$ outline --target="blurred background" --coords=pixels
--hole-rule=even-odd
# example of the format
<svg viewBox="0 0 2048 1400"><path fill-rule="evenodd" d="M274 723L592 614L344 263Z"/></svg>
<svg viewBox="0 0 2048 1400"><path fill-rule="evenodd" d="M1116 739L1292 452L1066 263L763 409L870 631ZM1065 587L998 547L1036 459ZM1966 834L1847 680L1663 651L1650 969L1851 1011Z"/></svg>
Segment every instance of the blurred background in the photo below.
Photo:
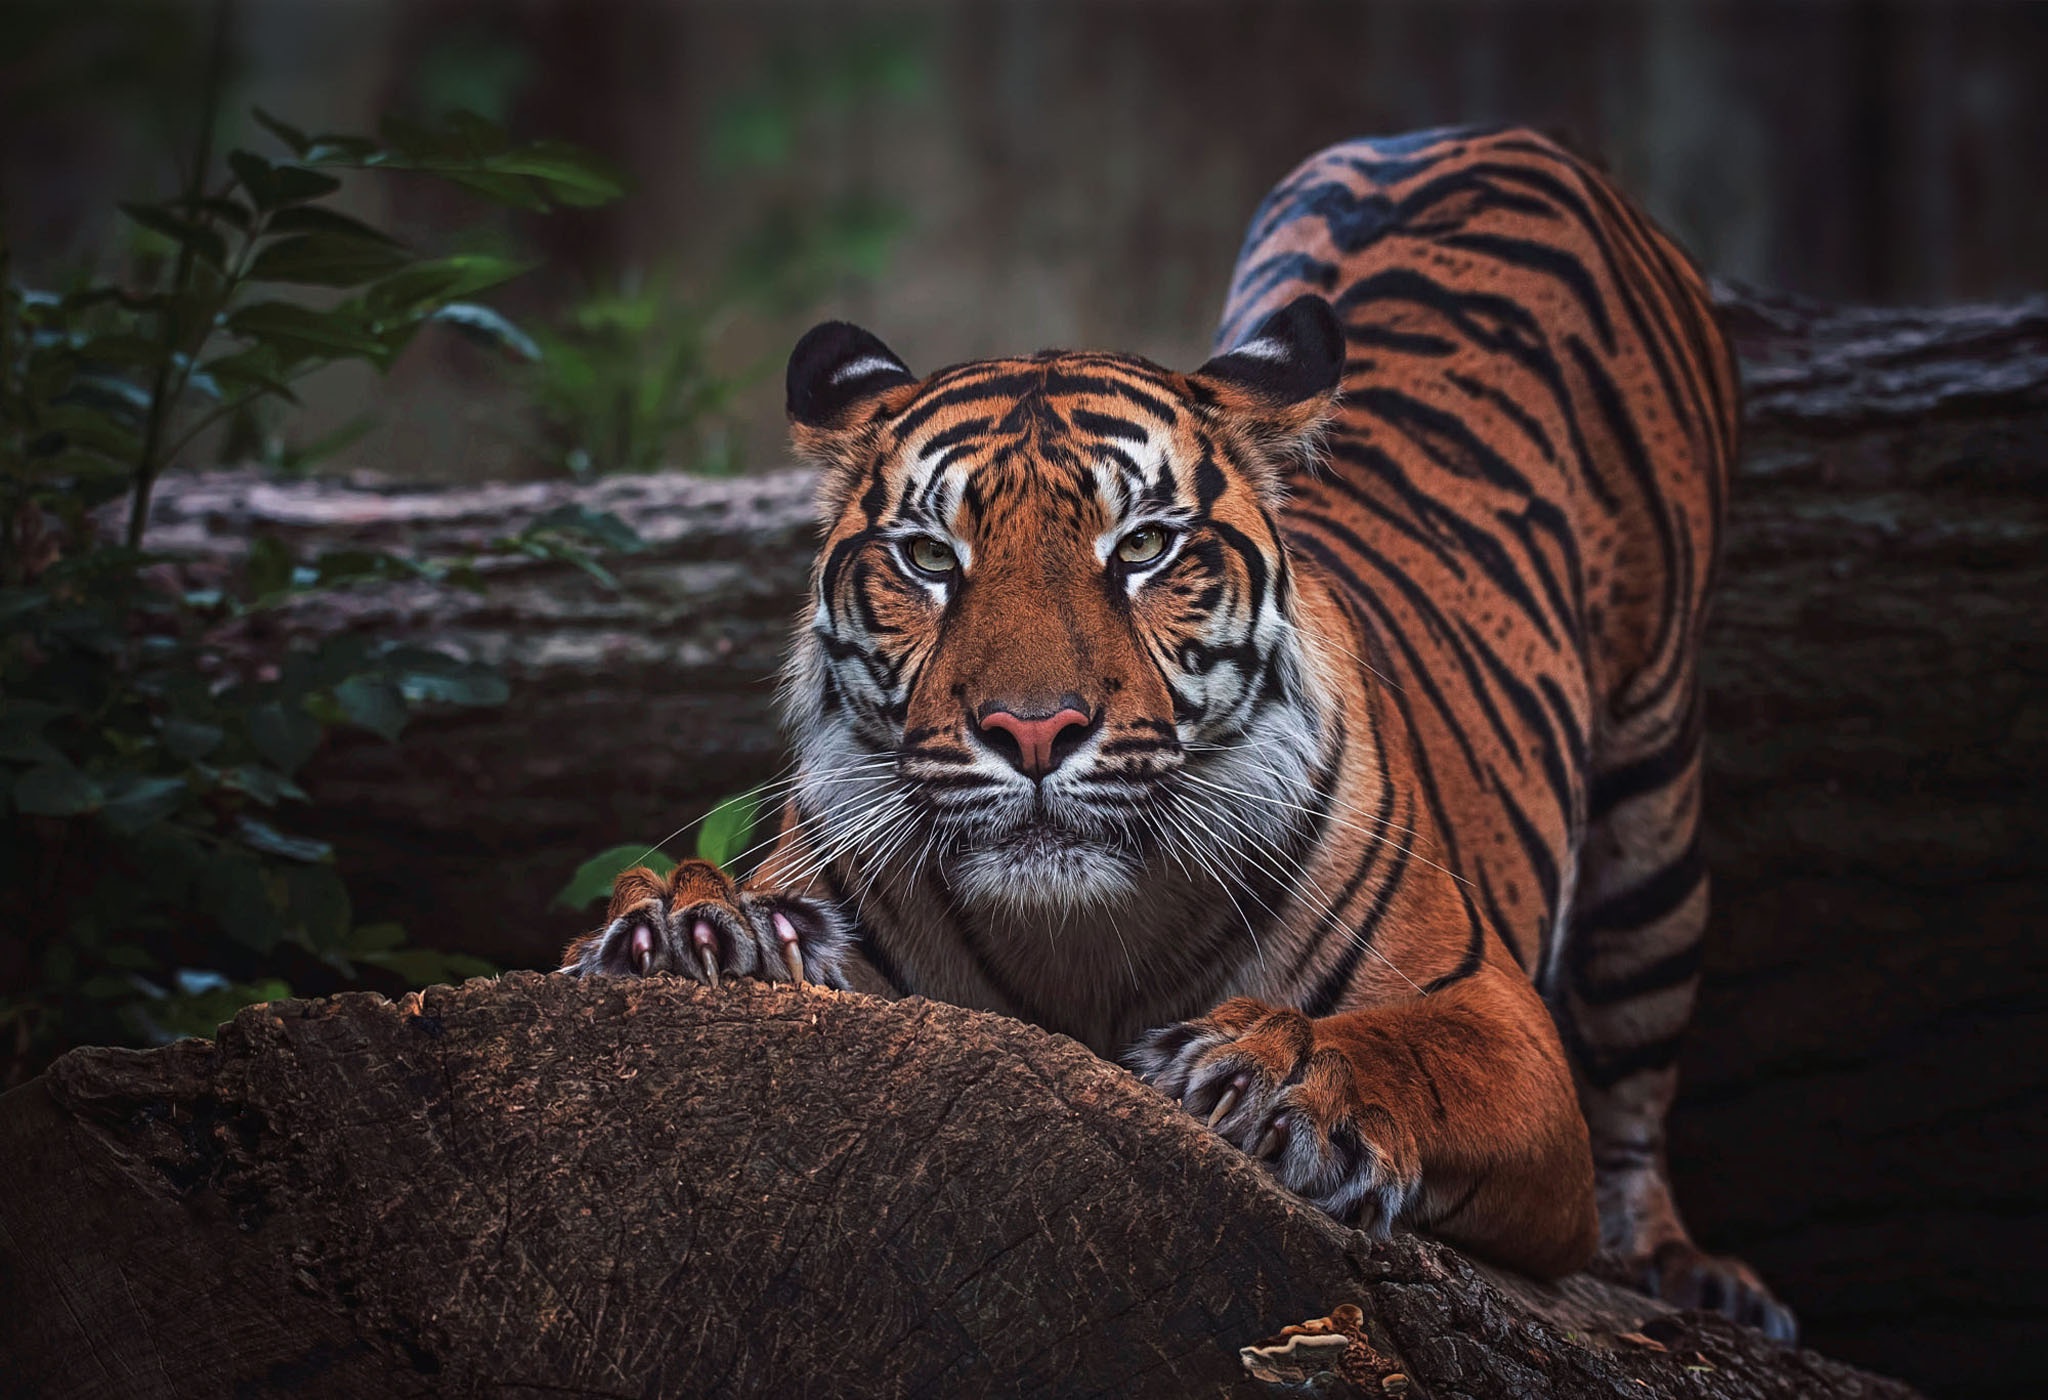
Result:
<svg viewBox="0 0 2048 1400"><path fill-rule="evenodd" d="M634 182L629 199L560 216L479 215L468 201L396 183L348 194L358 212L429 248L482 247L543 259L504 304L589 351L581 370L510 384L451 339L423 340L374 395L367 369L337 370L292 429L300 446L361 430L325 463L453 481L664 463L721 471L782 461L779 358L806 324L832 314L869 324L917 367L1057 345L1120 347L1180 366L1203 358L1244 221L1262 193L1304 155L1333 140L1448 123L1514 121L1551 129L1598 155L1716 276L1841 301L1909 303L2003 296L2048 285L2048 185L2040 177L2048 113L2048 7L2015 0L1669 0L1665 3L1282 0L1025 0L948 5L660 0L240 0L230 47L225 140L259 137L245 114L255 103L308 130L374 130L382 116L468 109L523 134L575 140L617 163ZM123 250L113 199L170 194L196 118L211 7L10 0L0 11L0 181L18 267L45 282ZM660 332L631 353L606 331L645 324ZM618 401L668 400L620 415Z"/></svg>
<svg viewBox="0 0 2048 1400"><path fill-rule="evenodd" d="M202 421L174 467L238 466L260 481L378 480L395 487L608 482L662 470L751 481L786 465L780 367L797 334L827 316L867 324L917 368L1049 346L1117 347L1185 368L1204 358L1245 221L1264 192L1309 152L1340 139L1467 121L1534 124L1597 156L1720 280L1826 302L1896 306L2023 300L2048 290L2048 5L2012 0L1673 0L1635 4L1537 0L1037 0L871 5L829 0L246 0L234 4L0 0L0 246L23 307L166 282L203 113L216 115L211 171L230 147L295 158L255 108L304 133L384 133L390 150L427 150L419 131L464 111L483 141L568 141L592 154L537 202L466 165L449 178L356 171L324 202L357 250L388 234L413 255L517 272L483 297L393 331L383 349L306 361L293 404L273 395ZM2040 1187L2039 1072L1976 1073L2037 1059L2043 876L2038 806L2008 756L2041 751L2043 658L2003 612L1976 682L1786 729L1768 706L1742 713L1741 604L1719 628L1715 860L1720 912L1673 1142L1681 1194L1705 1243L1749 1256L1800 1310L1814 1345L1947 1394L2035 1394L2013 1360L2048 1309ZM82 1039L164 1040L264 995L408 984L546 959L620 860L594 859L569 910L540 911L574 861L514 869L489 810L537 794L554 853L650 841L773 767L764 748L709 749L687 793L629 768L498 787L428 743L389 744L414 708L426 734L448 705L506 705L496 749L550 747L521 727L518 635L498 641L511 680L363 647L317 682L253 664L174 737L157 704L126 739L90 727L71 692L39 691L63 626L1 656L0 758L18 766L1 918L33 878L102 867L82 827L124 811L121 841L175 825L228 873L161 894L148 917L101 909L0 944L0 1088ZM240 571L182 594L209 666L229 666L285 605L318 608L334 579L406 577L403 559L296 557L266 536ZM1764 810L1797 744L1876 734L1859 865L1793 886L1818 806ZM1973 618L2024 605L2005 578L2039 579L2039 549L1981 528L1940 567L1978 570ZM753 665L742 702L763 709L787 599L688 634ZM1990 514L2040 514L2036 441L2001 427L1997 446L1969 449L2010 492ZM1752 510L1806 520L1841 504L1803 477L1755 473ZM426 773L466 816L460 836L427 835L388 793ZM0 610L10 621L44 602L34 533L11 535ZM589 616L605 597L603 554L524 535L489 547L594 568ZM1919 819L1942 854L1893 885L1895 828ZM570 518L585 544L638 547L616 516ZM463 870L461 896L422 890L405 858ZM1816 587L1854 595L1865 575L1815 556ZM511 916L474 914L473 890L509 880ZM1890 531L1895 498L1840 507ZM1822 1007L1811 989L1853 969L1856 990ZM303 275L317 307L354 273ZM1808 632L1850 641L1844 602ZM178 864L138 845L138 870Z"/></svg>

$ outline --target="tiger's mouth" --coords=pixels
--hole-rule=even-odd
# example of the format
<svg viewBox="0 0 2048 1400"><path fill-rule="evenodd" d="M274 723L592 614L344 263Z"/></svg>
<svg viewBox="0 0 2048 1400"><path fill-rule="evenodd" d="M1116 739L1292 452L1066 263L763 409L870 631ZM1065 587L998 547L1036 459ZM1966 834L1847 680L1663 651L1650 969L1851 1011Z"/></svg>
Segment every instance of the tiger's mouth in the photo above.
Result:
<svg viewBox="0 0 2048 1400"><path fill-rule="evenodd" d="M955 890L971 901L1026 906L1072 906L1096 903L1133 891L1142 863L1126 841L1058 817L1041 804L1027 816L1001 830L956 843L949 863Z"/></svg>

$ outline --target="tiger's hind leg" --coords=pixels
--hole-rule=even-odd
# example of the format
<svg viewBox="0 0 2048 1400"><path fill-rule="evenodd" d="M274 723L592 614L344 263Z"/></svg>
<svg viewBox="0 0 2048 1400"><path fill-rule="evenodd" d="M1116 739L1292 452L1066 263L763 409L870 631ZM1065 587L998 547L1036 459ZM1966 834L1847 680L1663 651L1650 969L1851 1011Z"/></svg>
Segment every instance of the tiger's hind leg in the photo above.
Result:
<svg viewBox="0 0 2048 1400"><path fill-rule="evenodd" d="M1676 1092L1678 1043L1694 1007L1708 907L1707 878L1700 847L1701 746L1695 701L1663 722L1642 725L1637 742L1604 744L1624 760L1602 766L1593 783L1568 931L1543 981L1574 1069L1594 1157L1603 1249L1619 1257L1643 1290L1675 1304L1715 1309L1787 1342L1796 1337L1796 1320L1753 1271L1739 1260L1708 1255L1695 1246L1675 1205L1667 1171L1665 1118Z"/></svg>

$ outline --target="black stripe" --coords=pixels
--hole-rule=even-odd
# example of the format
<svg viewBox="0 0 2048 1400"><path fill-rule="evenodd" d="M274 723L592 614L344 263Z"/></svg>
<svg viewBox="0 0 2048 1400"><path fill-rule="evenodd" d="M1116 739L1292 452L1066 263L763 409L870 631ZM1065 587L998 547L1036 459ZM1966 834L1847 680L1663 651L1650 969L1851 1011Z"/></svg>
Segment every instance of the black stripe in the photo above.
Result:
<svg viewBox="0 0 2048 1400"><path fill-rule="evenodd" d="M1460 890L1468 920L1468 933L1466 951L1457 967L1425 984L1422 990L1424 995L1435 994L1477 973L1483 962L1485 940L1489 925L1480 916L1473 903L1469 890L1461 885Z"/></svg>
<svg viewBox="0 0 2048 1400"><path fill-rule="evenodd" d="M1570 1037L1573 1057L1589 1085L1596 1089L1608 1089L1639 1074L1667 1069L1676 1062L1682 1039L1681 1035L1672 1035L1619 1052L1603 1053L1594 1051L1577 1036Z"/></svg>
<svg viewBox="0 0 2048 1400"><path fill-rule="evenodd" d="M1577 1000L1589 1006L1604 1007L1669 990L1691 981L1698 976L1703 959L1704 939L1703 934L1684 947L1632 973L1607 979L1597 979L1587 972L1575 977L1572 991Z"/></svg>
<svg viewBox="0 0 2048 1400"><path fill-rule="evenodd" d="M1595 774L1592 778L1588 802L1589 820L1599 820L1624 801L1665 788L1685 777L1698 759L1702 737L1696 687L1678 736L1664 748L1641 759Z"/></svg>
<svg viewBox="0 0 2048 1400"><path fill-rule="evenodd" d="M1556 247L1528 239L1481 232L1450 234L1439 241L1446 245L1483 254L1508 265L1548 275L1566 285L1600 335L1603 349L1611 355L1615 352L1613 326L1599 289L1583 263Z"/></svg>
<svg viewBox="0 0 2048 1400"><path fill-rule="evenodd" d="M1591 948L1582 941L1586 935L1639 930L1672 914L1697 889L1707 875L1697 830L1679 856L1635 886L1610 897L1595 907L1572 916L1572 934L1585 952Z"/></svg>
<svg viewBox="0 0 2048 1400"><path fill-rule="evenodd" d="M1670 644L1671 629L1685 624L1677 601L1677 576L1686 563L1680 558L1669 515L1662 507L1662 484L1612 377L1583 341L1570 335L1564 344L1591 389L1598 408L1621 452L1624 464L1637 485L1656 536L1661 591L1657 634L1653 642L1653 655L1663 656ZM1658 678L1654 686L1623 719L1659 706L1688 668L1679 664Z"/></svg>

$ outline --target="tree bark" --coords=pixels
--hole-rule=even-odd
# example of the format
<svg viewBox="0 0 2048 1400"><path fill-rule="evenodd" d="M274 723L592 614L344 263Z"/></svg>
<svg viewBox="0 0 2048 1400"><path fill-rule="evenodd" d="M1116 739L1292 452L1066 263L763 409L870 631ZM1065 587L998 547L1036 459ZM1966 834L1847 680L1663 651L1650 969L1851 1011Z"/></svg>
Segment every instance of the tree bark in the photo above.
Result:
<svg viewBox="0 0 2048 1400"><path fill-rule="evenodd" d="M1113 1395L1121 1397L1282 1394L1247 1378L1238 1349L1349 1303L1364 1319L1360 1394L1426 1396L1908 1397L1912 1392L1699 1313L1682 1313L1584 1276L1553 1289L1491 1272L1414 1236L1377 1244L1326 1219L1150 1089L1068 1041L1006 1019L916 1000L893 1004L814 988L508 975L388 1001L366 993L249 1008L218 1037L153 1051L79 1050L0 1102L0 1347L23 1394L131 1399L192 1395Z"/></svg>
<svg viewBox="0 0 2048 1400"><path fill-rule="evenodd" d="M2048 1228L2035 1151L2048 1086L2048 617L2048 301L1916 311L1844 308L1724 291L1720 300L1744 362L1747 424L1704 664L1710 730L1707 845L1716 911L1671 1147L1681 1200L1708 1245L1747 1255L1787 1297L1822 1347L1959 1394L2021 1396L2048 1388L2048 1357L2029 1341L2048 1321ZM419 940L544 967L585 917L544 907L581 859L614 843L657 840L776 767L772 684L815 546L806 472L719 481L664 476L436 492L216 476L166 482L154 516L157 545L227 559L265 532L305 551L370 544L459 553L571 501L620 513L652 542L620 567L616 594L563 567L523 562L489 570L481 595L415 584L362 590L290 612L266 646L354 629L431 644L503 666L515 685L510 706L428 718L396 745L345 737L317 758L307 781L365 917L399 918Z"/></svg>

